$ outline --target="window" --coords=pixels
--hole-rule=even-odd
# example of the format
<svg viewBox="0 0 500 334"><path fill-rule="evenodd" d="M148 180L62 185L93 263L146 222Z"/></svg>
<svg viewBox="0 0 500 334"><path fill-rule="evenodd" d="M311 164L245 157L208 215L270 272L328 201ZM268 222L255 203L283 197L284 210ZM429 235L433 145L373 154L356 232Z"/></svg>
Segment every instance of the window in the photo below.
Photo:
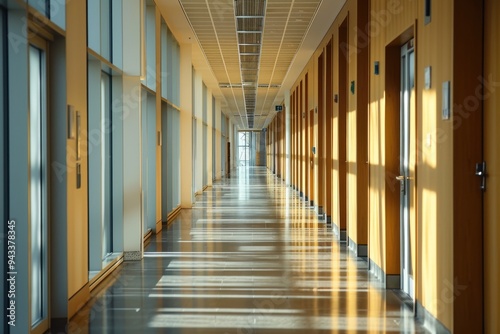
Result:
<svg viewBox="0 0 500 334"><path fill-rule="evenodd" d="M47 104L46 94L47 96L46 63L45 50L41 42L36 45L29 45L29 127L30 131L29 148L29 201L30 213L29 213L31 264L30 286L31 306L31 324L34 328L47 317L48 303L48 251L47 247L48 233L48 204L47 181L47 126L46 122Z"/></svg>
<svg viewBox="0 0 500 334"><path fill-rule="evenodd" d="M250 148L251 136L251 132L239 132L239 164L241 166L249 166L250 164Z"/></svg>
<svg viewBox="0 0 500 334"><path fill-rule="evenodd" d="M111 31L111 22L112 24L111 17L112 7L111 0L100 0L100 38L101 36L100 44L100 55L106 59L112 62L111 51L112 36Z"/></svg>
<svg viewBox="0 0 500 334"><path fill-rule="evenodd" d="M28 0L27 3L41 14L60 27L65 29L65 23L66 1L56 0Z"/></svg>
<svg viewBox="0 0 500 334"><path fill-rule="evenodd" d="M122 54L123 50L122 37L122 2L109 0L87 0L87 9L88 13L87 17L88 47L108 61L121 69L122 64Z"/></svg>
<svg viewBox="0 0 500 334"><path fill-rule="evenodd" d="M180 111L164 101L162 107L162 131L164 140L162 147L162 181L163 221L168 221L168 215L180 205L180 119Z"/></svg>
<svg viewBox="0 0 500 334"><path fill-rule="evenodd" d="M180 105L180 51L180 47L173 34L162 19L161 32L161 59L162 87L162 96L170 101L175 105Z"/></svg>
<svg viewBox="0 0 500 334"><path fill-rule="evenodd" d="M142 168L143 200L143 206L144 234L148 233L156 228L156 150L158 141L156 126L156 96L151 93L144 90L143 94L142 109L141 113L142 119Z"/></svg>
<svg viewBox="0 0 500 334"><path fill-rule="evenodd" d="M50 18L50 1L46 0L28 0L28 4L35 9L40 13L49 18Z"/></svg>
<svg viewBox="0 0 500 334"><path fill-rule="evenodd" d="M192 126L192 202L196 201L195 200L195 196L197 191L197 168L199 163L197 158L198 154L197 149L198 148L197 141L198 136L197 133L197 121L195 117L193 117ZM196 95L197 97L196 84L196 72L193 66L192 69L192 104L193 116L195 116L195 111L197 110Z"/></svg>
<svg viewBox="0 0 500 334"><path fill-rule="evenodd" d="M122 130L119 116L114 119L113 114L118 111L112 109L113 93L118 94L120 90L120 76L113 76L109 68L96 59L88 59L88 144L88 160L89 168L88 172L89 212L89 279L94 277L111 262L117 258L122 250L121 237L123 231L121 227L122 218L121 197L123 184L120 165L113 161L121 161L121 144Z"/></svg>
<svg viewBox="0 0 500 334"><path fill-rule="evenodd" d="M113 168L112 151L112 133L111 96L111 76L105 72L101 72L101 148L101 199L101 215L102 237L102 258L103 262L112 253L113 247L113 235L112 194L112 172Z"/></svg>
<svg viewBox="0 0 500 334"><path fill-rule="evenodd" d="M145 75L146 75L144 84L149 88L156 91L156 9L153 1L149 0L145 2L145 17L144 21L145 39L145 54L146 64Z"/></svg>
<svg viewBox="0 0 500 334"><path fill-rule="evenodd" d="M208 104L207 87L203 82L202 91L202 98L203 102L202 111L202 134L203 146L202 151L203 155L202 176L202 186L205 187L208 183L208 146L208 124L207 126L208 118Z"/></svg>
<svg viewBox="0 0 500 334"><path fill-rule="evenodd" d="M224 114L222 112L221 114L221 149L221 170L222 176L225 176L227 172L227 168L226 164L227 158L227 153L226 151L228 139L227 126L227 120Z"/></svg>
<svg viewBox="0 0 500 334"><path fill-rule="evenodd" d="M216 137L217 132L216 121L216 106L215 97L212 96L212 149L212 180L216 180L217 174L217 167L216 163L217 159L216 143L217 135Z"/></svg>

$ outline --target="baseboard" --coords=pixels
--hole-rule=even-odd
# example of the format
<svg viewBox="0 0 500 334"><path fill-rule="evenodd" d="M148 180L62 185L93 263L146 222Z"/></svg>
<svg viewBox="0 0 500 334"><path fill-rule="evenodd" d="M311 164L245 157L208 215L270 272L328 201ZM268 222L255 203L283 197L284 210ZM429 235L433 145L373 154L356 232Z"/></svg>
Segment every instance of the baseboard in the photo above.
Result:
<svg viewBox="0 0 500 334"><path fill-rule="evenodd" d="M324 219L324 210L322 206L318 206L317 209L318 217L321 217L321 219Z"/></svg>
<svg viewBox="0 0 500 334"><path fill-rule="evenodd" d="M357 251L358 257L364 258L367 258L368 256L368 245L360 244L362 245L358 245L358 253Z"/></svg>
<svg viewBox="0 0 500 334"><path fill-rule="evenodd" d="M344 229L339 229L339 237L340 241L342 241L346 242L347 240L347 231Z"/></svg>
<svg viewBox="0 0 500 334"><path fill-rule="evenodd" d="M447 334L451 334L451 331L445 327L442 323L423 307L423 305L416 299L416 317L418 321L422 323L425 328L432 333Z"/></svg>
<svg viewBox="0 0 500 334"><path fill-rule="evenodd" d="M395 289L399 290L401 288L400 279L400 275L388 274L387 274L371 259L369 259L369 264L370 272L381 281L382 285L387 289Z"/></svg>
<svg viewBox="0 0 500 334"><path fill-rule="evenodd" d="M369 269L372 275L374 276L381 281L382 284L385 285L385 273L370 257L369 262Z"/></svg>
<svg viewBox="0 0 500 334"><path fill-rule="evenodd" d="M114 260L109 263L102 271L89 281L89 291L92 291L103 281L111 274L123 263L124 257L123 255L118 257Z"/></svg>
<svg viewBox="0 0 500 334"><path fill-rule="evenodd" d="M156 224L156 231L155 229L156 233L155 231L156 234L160 232L161 230L162 232L163 223L162 225L162 221L161 219L157 221Z"/></svg>
<svg viewBox="0 0 500 334"><path fill-rule="evenodd" d="M143 236L143 244L146 245L149 241L149 240L153 234L153 230L152 229L148 229L147 233Z"/></svg>
<svg viewBox="0 0 500 334"><path fill-rule="evenodd" d="M173 211L168 214L167 219L167 226L169 226L178 215L180 212L182 208L180 205L173 210Z"/></svg>
<svg viewBox="0 0 500 334"><path fill-rule="evenodd" d="M340 229L338 225L336 223L332 222L332 230L334 234L337 238L338 241L340 237Z"/></svg>
<svg viewBox="0 0 500 334"><path fill-rule="evenodd" d="M350 238L348 238L348 246L351 251L352 252L353 252L355 256L363 258L367 258L368 254L368 246L364 244L359 245Z"/></svg>
<svg viewBox="0 0 500 334"><path fill-rule="evenodd" d="M69 298L68 303L68 319L72 318L89 300L90 298L90 294L89 283L87 283L77 292L72 296Z"/></svg>
<svg viewBox="0 0 500 334"><path fill-rule="evenodd" d="M386 289L391 289L400 290L401 288L401 277L400 275L392 274L386 274Z"/></svg>

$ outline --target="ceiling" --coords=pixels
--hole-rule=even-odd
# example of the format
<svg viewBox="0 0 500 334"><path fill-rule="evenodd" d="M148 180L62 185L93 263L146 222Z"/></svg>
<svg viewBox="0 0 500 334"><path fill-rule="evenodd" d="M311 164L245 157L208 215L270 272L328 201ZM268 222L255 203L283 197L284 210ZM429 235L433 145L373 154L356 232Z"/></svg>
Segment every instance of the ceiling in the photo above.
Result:
<svg viewBox="0 0 500 334"><path fill-rule="evenodd" d="M197 72L201 74L206 85L221 102L222 110L241 129L263 129L275 115L275 106L280 104L325 35L344 4L344 0L155 0L162 14L180 44L191 43L193 52L193 64Z"/></svg>

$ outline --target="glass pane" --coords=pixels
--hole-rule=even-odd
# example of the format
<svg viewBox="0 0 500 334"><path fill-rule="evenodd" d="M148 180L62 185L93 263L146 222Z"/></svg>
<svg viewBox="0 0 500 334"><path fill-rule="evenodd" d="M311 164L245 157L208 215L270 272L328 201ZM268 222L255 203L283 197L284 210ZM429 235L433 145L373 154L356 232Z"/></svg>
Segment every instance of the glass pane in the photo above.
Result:
<svg viewBox="0 0 500 334"><path fill-rule="evenodd" d="M193 119L192 124L192 200L194 201L195 197L196 187L196 170L197 162L196 158L197 154L197 123L195 119Z"/></svg>
<svg viewBox="0 0 500 334"><path fill-rule="evenodd" d="M112 53L111 55L113 64L119 68L123 68L123 43L124 39L123 32L123 10L124 4L122 0L112 0L111 7L111 34L111 45Z"/></svg>
<svg viewBox="0 0 500 334"><path fill-rule="evenodd" d="M112 203L112 191L111 193L112 182L111 135L111 123L112 125L110 102L111 104L111 77L106 73L102 71L101 78L101 181L101 196L102 200L101 205L101 217L102 239L102 259L104 260L112 251L112 217L111 213Z"/></svg>
<svg viewBox="0 0 500 334"><path fill-rule="evenodd" d="M60 27L64 29L65 29L66 9L66 5L65 1L55 0L50 0L50 12L49 14L51 21L58 25Z"/></svg>
<svg viewBox="0 0 500 334"><path fill-rule="evenodd" d="M30 45L30 141L30 218L31 246L31 324L35 325L44 319L44 302L46 290L43 285L46 281L47 267L47 262L45 246L46 242L46 223L47 206L46 199L45 152L44 146L45 142L44 136L45 116L45 100L44 96L45 90L45 70L43 66L44 56L42 50Z"/></svg>
<svg viewBox="0 0 500 334"><path fill-rule="evenodd" d="M146 85L153 90L156 90L156 37L156 31L155 27L156 19L155 7L153 3L148 2L146 6L145 30L146 32Z"/></svg>
<svg viewBox="0 0 500 334"><path fill-rule="evenodd" d="M193 154L192 175L192 198L194 202L196 196L196 192L201 189L201 185L202 179L200 174L200 170L201 160L200 155L202 148L201 141L202 137L199 114L200 107L198 100L200 96L200 91L197 84L197 75L196 70L192 66L192 87L193 95L192 93L193 116L193 121L192 125L193 137L192 150Z"/></svg>
<svg viewBox="0 0 500 334"><path fill-rule="evenodd" d="M169 213L173 211L174 207L174 159L175 159L174 152L174 143L176 140L174 132L173 121L173 111L169 105L167 108L167 129L166 133L167 139L167 163L166 167L167 179L167 191L165 195L167 199L167 212Z"/></svg>
<svg viewBox="0 0 500 334"><path fill-rule="evenodd" d="M180 190L181 186L180 182L181 178L181 173L180 156L181 152L180 139L180 112L176 109L172 108L173 117L172 122L173 130L174 134L173 149L173 166L172 170L173 174L173 181L174 179L173 188L174 186L173 192L174 208L178 207L181 203Z"/></svg>
<svg viewBox="0 0 500 334"><path fill-rule="evenodd" d="M100 0L101 7L100 8L100 14L101 22L100 20L101 34L101 56L108 60L112 61L111 56L111 0Z"/></svg>
<svg viewBox="0 0 500 334"><path fill-rule="evenodd" d="M209 146L208 145L208 130L207 125L208 119L207 121L208 109L208 96L207 87L203 82L202 87L202 120L203 124L202 133L202 141L203 145L202 150L203 155L202 168L202 188L208 184L208 178L207 171L208 167L207 163L208 159L207 154Z"/></svg>
<svg viewBox="0 0 500 334"><path fill-rule="evenodd" d="M143 100L142 111L142 148L143 196L144 224L144 233L148 232L150 229L154 229L156 224L156 143L157 139L156 130L156 99L154 95L144 92L143 96L147 98Z"/></svg>
<svg viewBox="0 0 500 334"><path fill-rule="evenodd" d="M203 146L202 150L203 154L203 161L202 170L203 178L203 182L202 186L205 187L208 183L208 163L207 165L208 159L208 150L209 146L208 141L208 126L205 124L203 124L203 134L202 132L203 138Z"/></svg>
<svg viewBox="0 0 500 334"><path fill-rule="evenodd" d="M174 104L179 105L180 105L180 46L176 40L174 38L174 56L173 54L174 59L173 80L173 96L172 100Z"/></svg>
<svg viewBox="0 0 500 334"><path fill-rule="evenodd" d="M173 88L176 83L174 80L174 65L175 43L175 39L171 31L167 28L167 69L166 67L167 73L167 99L173 102Z"/></svg>
<svg viewBox="0 0 500 334"><path fill-rule="evenodd" d="M87 0L87 35L88 35L87 39L88 47L97 52L100 53L100 0Z"/></svg>
<svg viewBox="0 0 500 334"><path fill-rule="evenodd" d="M203 82L202 91L202 99L203 103L202 110L202 119L204 123L208 123L208 119L207 117L208 113L207 108L208 108L207 93L207 87Z"/></svg>
<svg viewBox="0 0 500 334"><path fill-rule="evenodd" d="M48 17L49 11L48 0L29 0L28 2L30 6L34 8L42 14L47 17Z"/></svg>
<svg viewBox="0 0 500 334"><path fill-rule="evenodd" d="M162 18L161 23L161 69L162 91L162 97L167 98L168 98L167 89L169 84L167 81L168 77L167 72L167 60L168 56L167 51L168 48L167 43L168 35L166 23L165 23Z"/></svg>

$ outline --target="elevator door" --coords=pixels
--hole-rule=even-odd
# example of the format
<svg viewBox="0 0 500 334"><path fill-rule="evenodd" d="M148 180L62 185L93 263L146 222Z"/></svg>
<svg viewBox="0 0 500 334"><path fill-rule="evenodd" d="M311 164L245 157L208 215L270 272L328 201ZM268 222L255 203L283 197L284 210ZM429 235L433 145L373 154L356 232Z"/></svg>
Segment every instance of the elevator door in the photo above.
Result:
<svg viewBox="0 0 500 334"><path fill-rule="evenodd" d="M413 183L410 177L411 132L410 125L412 95L414 94L415 62L415 57L413 45L413 39L402 47L401 52L401 93L400 116L400 176L397 177L400 182L400 197L401 255L401 287L403 291L413 298L414 294L413 271L411 263L410 204Z"/></svg>

